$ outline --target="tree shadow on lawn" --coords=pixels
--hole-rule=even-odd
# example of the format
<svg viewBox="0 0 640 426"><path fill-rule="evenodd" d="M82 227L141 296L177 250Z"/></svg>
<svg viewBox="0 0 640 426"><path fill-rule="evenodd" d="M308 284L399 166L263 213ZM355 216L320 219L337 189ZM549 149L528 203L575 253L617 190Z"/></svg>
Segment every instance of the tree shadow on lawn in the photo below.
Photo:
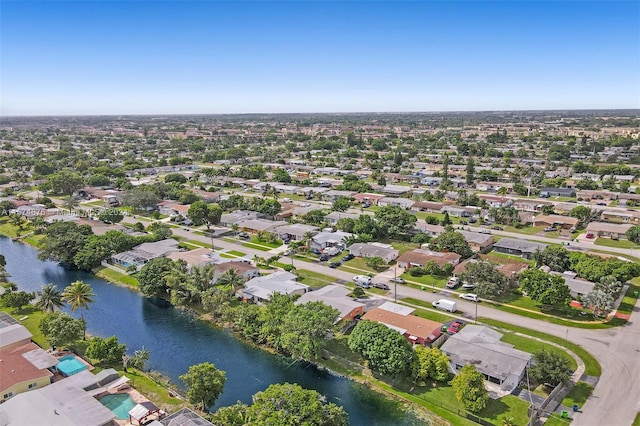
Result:
<svg viewBox="0 0 640 426"><path fill-rule="evenodd" d="M495 400L493 399L489 399L485 408L479 412L474 414L480 417L491 420L496 420L505 413L510 410L510 406L502 401L502 399Z"/></svg>

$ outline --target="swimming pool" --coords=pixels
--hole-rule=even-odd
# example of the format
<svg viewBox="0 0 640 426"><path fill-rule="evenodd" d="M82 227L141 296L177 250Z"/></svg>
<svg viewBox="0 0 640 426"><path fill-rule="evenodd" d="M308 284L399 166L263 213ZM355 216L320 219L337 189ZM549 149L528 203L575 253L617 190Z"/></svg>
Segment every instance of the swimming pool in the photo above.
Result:
<svg viewBox="0 0 640 426"><path fill-rule="evenodd" d="M67 377L80 372L89 368L83 363L74 355L68 355L61 358L56 366L57 370Z"/></svg>
<svg viewBox="0 0 640 426"><path fill-rule="evenodd" d="M130 418L128 413L136 404L130 397L127 393L121 393L119 394L113 394L107 395L99 399L99 400L103 405L111 410L115 414L117 419L123 420Z"/></svg>

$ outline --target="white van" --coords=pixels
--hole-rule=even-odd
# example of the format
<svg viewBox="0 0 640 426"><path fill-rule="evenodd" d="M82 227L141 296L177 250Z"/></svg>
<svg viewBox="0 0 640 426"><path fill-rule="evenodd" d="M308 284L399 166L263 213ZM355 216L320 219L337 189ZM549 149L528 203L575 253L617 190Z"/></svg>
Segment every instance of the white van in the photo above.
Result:
<svg viewBox="0 0 640 426"><path fill-rule="evenodd" d="M354 283L358 286L365 288L369 288L371 285L372 281L371 277L361 275L357 275L353 277L353 279Z"/></svg>
<svg viewBox="0 0 640 426"><path fill-rule="evenodd" d="M457 306L456 302L446 299L441 299L437 301L432 303L432 306L435 308L450 312L452 312L452 313L457 311Z"/></svg>

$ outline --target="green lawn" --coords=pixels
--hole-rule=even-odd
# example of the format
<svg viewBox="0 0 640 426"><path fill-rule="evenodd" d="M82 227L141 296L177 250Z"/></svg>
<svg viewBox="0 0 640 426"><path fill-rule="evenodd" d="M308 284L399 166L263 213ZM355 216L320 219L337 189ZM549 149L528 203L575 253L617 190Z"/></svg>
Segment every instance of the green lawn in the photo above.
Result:
<svg viewBox="0 0 640 426"><path fill-rule="evenodd" d="M242 246L266 252L267 251L271 250L273 247L263 246L265 245L260 245L249 242L244 242L246 243L242 243Z"/></svg>
<svg viewBox="0 0 640 426"><path fill-rule="evenodd" d="M185 243L204 248L211 248L211 243L207 242L203 242L195 240L187 240Z"/></svg>
<svg viewBox="0 0 640 426"><path fill-rule="evenodd" d="M625 295L618 308L618 312L625 314L631 314L635 306L637 299L640 294L640 277L637 277L632 280L630 285L625 294Z"/></svg>
<svg viewBox="0 0 640 426"><path fill-rule="evenodd" d="M581 347L567 340L541 332L522 327L520 327L499 321L487 318L481 318L480 322L507 330L513 331L556 343L569 349L575 353L581 358L585 365L585 374L599 377L601 374L601 367L597 360L589 353Z"/></svg>
<svg viewBox="0 0 640 426"><path fill-rule="evenodd" d="M573 407L574 404L576 404L580 407L582 407L589 397L593 391L593 387L587 383L583 382L578 382L563 400L561 404L567 407Z"/></svg>
<svg viewBox="0 0 640 426"><path fill-rule="evenodd" d="M223 252L219 253L220 257L225 258L237 258L242 257L246 255L246 253L244 253L237 251L230 250L230 251Z"/></svg>
<svg viewBox="0 0 640 426"><path fill-rule="evenodd" d="M445 288L446 283L448 279L447 277L436 276L428 275L417 276L415 277L405 272L400 277L404 279L408 283L414 287L420 288L421 286L425 286L430 287L434 286L438 288Z"/></svg>
<svg viewBox="0 0 640 426"><path fill-rule="evenodd" d="M570 419L564 419L557 413L553 413L551 417L550 416L546 422L545 421L545 426L566 426L570 424L572 420Z"/></svg>
<svg viewBox="0 0 640 426"><path fill-rule="evenodd" d="M453 318L451 317L433 310L428 310L417 308L414 312L415 315L422 318L441 323L444 323L451 320ZM406 299L402 299L402 302L413 303ZM430 304L427 301L423 306L432 307L430 306L426 306Z"/></svg>
<svg viewBox="0 0 640 426"><path fill-rule="evenodd" d="M268 247L271 249L280 247L283 244L281 240L278 240L274 243L259 240L258 238L254 237L250 240L251 243Z"/></svg>
<svg viewBox="0 0 640 426"><path fill-rule="evenodd" d="M521 336L507 332L502 337L501 341L512 345L517 349L533 354L543 349L548 352L556 354L567 359L570 363L572 370L577 370L577 363L575 359L567 354L564 350L556 347L536 340Z"/></svg>
<svg viewBox="0 0 640 426"><path fill-rule="evenodd" d="M25 222L21 231L18 227L13 225L9 223L8 218L3 218L5 219L0 220L0 234L4 235L11 238L18 236L27 234L33 231L33 227L31 226L29 222Z"/></svg>
<svg viewBox="0 0 640 426"><path fill-rule="evenodd" d="M39 329L39 324L44 315L41 311L32 306L27 307L17 313L16 313L14 309L2 306L0 309L13 317L21 323L33 335L32 340L41 347L48 350L51 346ZM26 316L26 319L19 321Z"/></svg>
<svg viewBox="0 0 640 426"><path fill-rule="evenodd" d="M138 288L139 284L137 279L133 276L127 274L123 272L119 272L112 269L100 266L93 271L97 277L102 278L108 281L118 284L122 284L134 288Z"/></svg>
<svg viewBox="0 0 640 426"><path fill-rule="evenodd" d="M485 255L480 256L491 262L498 263L505 263L504 260L532 265L535 262L532 260L528 260L521 257L507 254L503 253L499 253L494 251L489 253Z"/></svg>
<svg viewBox="0 0 640 426"><path fill-rule="evenodd" d="M415 243L399 242L393 242L389 243L391 244L393 248L399 251L399 255L401 255L408 251L414 250L420 248L420 245Z"/></svg>
<svg viewBox="0 0 640 426"><path fill-rule="evenodd" d="M639 411L636 415L633 423L632 426L640 426L640 413Z"/></svg>
<svg viewBox="0 0 640 426"><path fill-rule="evenodd" d="M305 284L315 289L323 287L336 281L334 278L326 275L303 269L298 269L294 272L298 277L298 282Z"/></svg>
<svg viewBox="0 0 640 426"><path fill-rule="evenodd" d="M343 263L338 269L348 272L358 274L367 273L376 274L385 270L388 269L388 265L384 265L377 271L370 267L366 265L366 259L357 257L355 258Z"/></svg>
<svg viewBox="0 0 640 426"><path fill-rule="evenodd" d="M532 235L536 234L540 232L544 232L544 227L542 226L535 227L531 226L526 226L519 228L512 226L503 226L505 232L510 232L523 234L528 235Z"/></svg>
<svg viewBox="0 0 640 426"><path fill-rule="evenodd" d="M595 241L595 245L610 247L622 248L629 249L640 249L640 245L639 245L627 240L613 240L609 238L597 238Z"/></svg>

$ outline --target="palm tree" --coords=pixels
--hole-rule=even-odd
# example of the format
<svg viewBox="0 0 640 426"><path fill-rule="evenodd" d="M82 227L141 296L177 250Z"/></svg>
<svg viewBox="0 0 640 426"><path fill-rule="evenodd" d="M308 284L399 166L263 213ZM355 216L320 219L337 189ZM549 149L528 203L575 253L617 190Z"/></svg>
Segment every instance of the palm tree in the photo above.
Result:
<svg viewBox="0 0 640 426"><path fill-rule="evenodd" d="M95 295L90 285L81 281L75 281L65 288L64 292L62 294L62 300L69 304L74 313L78 308L84 309L88 309L88 305L94 301L93 298ZM86 323L83 317L82 310L81 312L81 319L83 323L83 340L86 339Z"/></svg>
<svg viewBox="0 0 640 426"><path fill-rule="evenodd" d="M65 305L62 299L62 292L53 284L47 284L42 287L42 290L37 292L39 299L36 306L44 312L54 312L57 308L61 308Z"/></svg>
<svg viewBox="0 0 640 426"><path fill-rule="evenodd" d="M239 225L237 223L233 223L230 228L234 233L237 238L238 231L239 229Z"/></svg>
<svg viewBox="0 0 640 426"><path fill-rule="evenodd" d="M240 275L236 269L230 269L225 272L217 279L216 284L223 286L230 286L235 295L236 287L242 287L244 283L244 278Z"/></svg>

